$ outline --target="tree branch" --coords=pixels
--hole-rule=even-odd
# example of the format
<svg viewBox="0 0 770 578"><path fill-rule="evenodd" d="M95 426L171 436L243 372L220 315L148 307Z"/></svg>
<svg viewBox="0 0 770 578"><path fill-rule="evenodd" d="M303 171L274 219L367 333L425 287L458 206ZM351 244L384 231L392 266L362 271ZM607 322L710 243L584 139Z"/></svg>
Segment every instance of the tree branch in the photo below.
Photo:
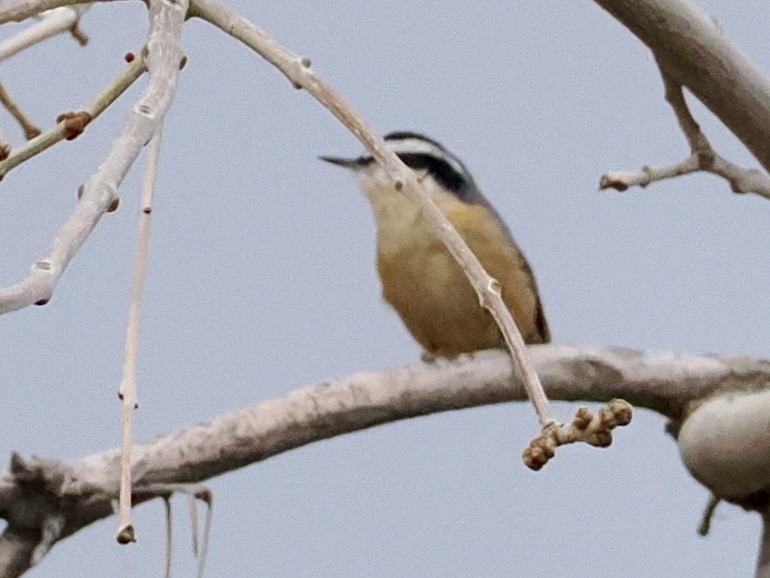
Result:
<svg viewBox="0 0 770 578"><path fill-rule="evenodd" d="M669 100L696 156L704 151L700 145L708 143L689 113L682 97L678 98L671 88L676 87L681 97L681 87L685 87L719 118L743 143L766 170L770 172L770 149L766 146L770 136L770 79L727 38L711 19L686 0L594 0L617 19L651 49L663 74ZM645 186L653 181L704 169L727 178L735 192L755 192L770 199L770 179L759 171L742 169L712 152L712 162L705 168L702 155L696 160L691 157L675 165L656 170L646 167L640 173L611 172L603 176L599 187L623 190L634 185ZM692 137L700 134L697 143Z"/></svg>
<svg viewBox="0 0 770 578"><path fill-rule="evenodd" d="M263 460L286 451L321 440L386 423L432 413L527 399L520 380L514 375L510 357L502 351L484 351L456 361L413 365L380 373L363 373L295 391L282 398L266 401L133 447L134 503L166 495L173 484L196 483ZM613 349L548 346L530 346L529 352L548 394L554 399L602 401L621 396L639 406L654 410L679 423L693 401L719 393L745 389L761 390L770 379L770 361L736 356L705 356ZM18 575L6 571L21 559L32 560L32 553L46 540L52 544L113 513L112 502L118 493L120 449L114 449L67 463L13 456L9 471L0 478L0 517L8 521L0 546L4 543L15 552L12 561L0 554L0 576ZM43 533L52 520L63 520L57 534Z"/></svg>
<svg viewBox="0 0 770 578"><path fill-rule="evenodd" d="M86 114L89 123L98 117L132 85L146 70L144 57L140 54L139 58L131 54L130 61L112 82L108 85L86 106L72 114ZM72 117L65 114L58 121L56 127L46 133L34 135L28 143L12 152L8 157L0 162L0 180L15 167L46 150L55 144L65 139L72 139L76 135L68 121Z"/></svg>
<svg viewBox="0 0 770 578"><path fill-rule="evenodd" d="M81 198L72 214L59 230L48 255L34 264L27 278L12 286L0 290L0 313L6 313L34 304L42 305L48 302L61 275L102 217L118 199L118 191L123 179L141 151L160 127L176 92L182 58L179 50L164 50L160 53L155 47L168 46L169 42L176 39L177 47L187 6L185 2L162 3L152 2L150 6L150 28L148 34L146 63L149 75L149 83L145 92L129 114L125 126L113 144L105 159L82 189ZM169 17L168 12L179 14L180 18Z"/></svg>
<svg viewBox="0 0 770 578"><path fill-rule="evenodd" d="M62 7L86 4L92 4L94 0L25 0L12 3L10 6L0 9L0 24L14 21L20 22L43 12L56 9ZM103 1L111 1L109 0L100 0Z"/></svg>
<svg viewBox="0 0 770 578"><path fill-rule="evenodd" d="M48 38L68 30L78 40L81 45L86 45L87 39L79 27L80 18L90 8L90 4L83 6L77 6L73 8L65 7L58 8L45 12L38 21L16 35L0 43L0 62L21 51Z"/></svg>
<svg viewBox="0 0 770 578"><path fill-rule="evenodd" d="M359 114L314 71L308 58L300 58L281 45L256 26L230 9L212 0L190 0L190 17L199 17L218 27L254 50L279 70L298 88L303 88L336 117L366 148L392 179L394 191L403 191L420 209L422 216L461 268L479 297L481 305L489 311L499 328L522 379L541 426L541 433L535 441L549 444L558 440L560 426L552 416L549 401L544 392L538 376L527 357L525 344L522 335L502 299L502 293L499 281L491 277L446 216L441 211L418 180L416 176L368 125ZM532 463L532 467L543 467L539 460L532 461L525 453L525 463ZM565 426L565 438L570 435Z"/></svg>
<svg viewBox="0 0 770 578"><path fill-rule="evenodd" d="M761 512L762 520L762 533L760 541L759 555L757 560L757 564L755 578L770 578L770 513L767 509Z"/></svg>

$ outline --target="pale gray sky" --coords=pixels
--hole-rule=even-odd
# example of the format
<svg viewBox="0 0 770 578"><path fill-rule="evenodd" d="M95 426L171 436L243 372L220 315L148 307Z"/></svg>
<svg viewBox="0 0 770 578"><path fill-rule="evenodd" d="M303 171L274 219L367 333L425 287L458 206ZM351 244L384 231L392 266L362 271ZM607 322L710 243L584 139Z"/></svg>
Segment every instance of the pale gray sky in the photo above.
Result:
<svg viewBox="0 0 770 578"><path fill-rule="evenodd" d="M766 339L770 203L753 196L738 197L717 177L694 176L624 193L596 192L601 172L678 161L688 150L667 105L654 61L646 47L592 2L401 2L232 2L242 13L313 64L378 130L412 129L431 135L460 156L509 225L535 269L556 343L770 356ZM403 365L418 360L419 349L380 297L374 262L374 226L369 207L350 176L315 159L319 154L358 155L362 147L318 104L258 57L208 25L192 21L182 37L189 61L165 130L143 325L137 438L145 439L333 377ZM641 410L608 451L568 446L539 474L526 470L519 456L538 426L529 405L511 404L412 419L305 447L210 482L216 509L207 576L345 577L436 576L750 576L760 531L758 518L731 506L720 506L709 538L695 533L708 493L688 475L659 415ZM65 274L50 304L6 315L0 324L0 372L6 397L0 407L0 457L17 452L70 459L118 445L120 408L116 400L136 239L139 171L124 183L120 211L105 217ZM99 163L140 91L140 82L78 140L63 144L14 171L0 185L0 284L15 283L44 251L74 205L75 191ZM120 69L124 53L142 46L147 10L139 2L96 5L82 23L92 40L85 50L63 35L3 64L2 82L36 119L49 128L58 113L84 104ZM115 545L116 519L101 522L58 545L30 576L162 576L164 523L162 504L157 500L135 510L139 543L127 548ZM768 2L747 0L739 4L697 1L764 70L770 70ZM698 104L694 113L721 154L740 164L757 166L739 143ZM185 499L176 498L175 577L194 572ZM19 141L19 134L5 113L0 118L4 136ZM557 403L559 416L567 419L575 408Z"/></svg>

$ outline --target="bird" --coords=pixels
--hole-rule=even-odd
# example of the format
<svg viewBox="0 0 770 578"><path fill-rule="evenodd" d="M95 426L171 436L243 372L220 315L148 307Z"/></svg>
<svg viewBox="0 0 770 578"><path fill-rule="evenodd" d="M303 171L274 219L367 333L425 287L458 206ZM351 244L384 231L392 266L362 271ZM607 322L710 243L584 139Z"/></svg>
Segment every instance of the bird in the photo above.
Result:
<svg viewBox="0 0 770 578"><path fill-rule="evenodd" d="M377 231L376 266L382 286L382 296L395 310L410 333L423 349L425 359L453 358L481 350L505 348L505 341L491 314L480 305L479 298L461 268L421 215L420 208L403 190L397 190L388 174L369 154L354 159L321 155L320 159L352 171L373 210ZM416 132L398 131L385 135L384 142L416 175L417 179L474 253L488 273L501 283L503 302L511 314L527 344L550 343L551 336L532 269L503 220L478 187L463 163L439 142Z"/></svg>

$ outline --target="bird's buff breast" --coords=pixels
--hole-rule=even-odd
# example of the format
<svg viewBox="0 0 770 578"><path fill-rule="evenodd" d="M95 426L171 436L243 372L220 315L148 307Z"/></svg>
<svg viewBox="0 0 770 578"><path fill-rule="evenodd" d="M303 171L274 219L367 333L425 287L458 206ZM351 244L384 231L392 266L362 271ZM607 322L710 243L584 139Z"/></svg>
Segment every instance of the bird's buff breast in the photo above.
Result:
<svg viewBox="0 0 770 578"><path fill-rule="evenodd" d="M390 199L386 206L374 207L378 225L378 242L377 265L382 285L384 299L397 311L411 333L427 352L438 356L453 357L461 353L502 346L502 338L490 314L480 306L478 297L464 273L410 200L404 197ZM439 206L446 216L452 212L452 200L439 201Z"/></svg>

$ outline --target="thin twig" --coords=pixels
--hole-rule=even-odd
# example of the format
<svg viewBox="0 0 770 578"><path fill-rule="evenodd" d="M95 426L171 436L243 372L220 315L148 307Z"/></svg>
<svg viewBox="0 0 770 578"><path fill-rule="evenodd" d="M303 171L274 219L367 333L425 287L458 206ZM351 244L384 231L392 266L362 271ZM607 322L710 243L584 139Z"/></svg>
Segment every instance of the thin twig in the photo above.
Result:
<svg viewBox="0 0 770 578"><path fill-rule="evenodd" d="M733 193L747 193L751 192L770 199L770 177L762 171L755 169L745 169L734 164L717 154L693 117L685 101L682 86L671 78L659 62L659 66L665 89L665 97L675 114L680 127L688 142L691 152L690 156L678 163L661 168L643 167L639 172L611 171L601 176L599 190L612 188L622 192L633 186L645 187L654 182L696 172L708 172L722 177L729 182Z"/></svg>
<svg viewBox="0 0 770 578"><path fill-rule="evenodd" d="M190 493L188 497L189 498L188 502L189 506L191 527L192 543L192 550L195 557L198 557L199 553L199 527L197 505L196 499L193 493Z"/></svg>
<svg viewBox="0 0 770 578"><path fill-rule="evenodd" d="M524 341L501 297L500 284L490 276L445 216L430 198L411 170L407 168L353 109L312 69L310 60L293 54L257 27L228 8L211 0L190 0L190 15L199 17L218 27L254 50L275 66L298 88L304 88L348 128L362 143L393 179L395 189L402 190L421 207L423 217L430 223L437 235L460 265L478 294L482 305L490 311L498 324L521 375L542 427L545 428L554 423L549 404L536 373L528 361Z"/></svg>
<svg viewBox="0 0 770 578"><path fill-rule="evenodd" d="M760 541L760 549L756 565L755 578L770 578L770 509L766 508L760 512L762 521L762 533Z"/></svg>
<svg viewBox="0 0 770 578"><path fill-rule="evenodd" d="M127 90L146 70L145 63L140 51L139 56L133 58L130 62L111 83L106 86L91 102L79 111L89 115L91 122L101 114ZM9 157L0 163L0 179L17 166L71 135L66 117L59 122L55 128L30 140L26 145L13 151Z"/></svg>
<svg viewBox="0 0 770 578"><path fill-rule="evenodd" d="M710 530L712 519L721 500L713 494L709 496L709 500L702 516L701 522L698 528L698 534L701 536L707 536Z"/></svg>
<svg viewBox="0 0 770 578"><path fill-rule="evenodd" d="M701 163L703 167L707 167L713 159L713 150L708 140L691 114L685 100L681 85L677 84L660 68L665 91L665 98L675 113L678 122L688 142L692 153L698 155L701 159Z"/></svg>
<svg viewBox="0 0 770 578"><path fill-rule="evenodd" d="M166 531L166 547L165 568L165 572L164 574L165 578L171 578L172 558L173 536L173 525L172 527L173 520L172 513L171 498L167 496L163 497L167 533Z"/></svg>
<svg viewBox="0 0 770 578"><path fill-rule="evenodd" d="M85 45L87 38L79 27L80 18L91 6L85 5L72 8L66 7L57 8L44 13L39 20L12 37L0 43L0 62L19 52L48 38L64 32L70 32L81 45Z"/></svg>
<svg viewBox="0 0 770 578"><path fill-rule="evenodd" d="M0 83L0 103L7 109L20 125L24 133L27 140L31 140L41 134L41 130L27 117L16 102L12 99L2 83ZM0 163L1 166L5 163Z"/></svg>
<svg viewBox="0 0 770 578"><path fill-rule="evenodd" d="M196 498L203 500L207 504L207 508L202 539L202 545L200 551L197 578L204 578L205 565L206 563L209 547L211 534L211 529L213 521L213 494L208 490L205 492L200 492L196 493Z"/></svg>
<svg viewBox="0 0 770 578"><path fill-rule="evenodd" d="M148 164L143 187L137 255L131 305L128 318L123 375L119 390L119 395L123 409L122 416L123 438L121 460L120 506L120 525L119 536L123 536L133 542L133 531L131 525L131 466L132 422L133 412L138 406L137 386L136 381L137 362L140 337L141 301L146 279L153 195L158 174L161 134L160 129L151 141L148 156Z"/></svg>
<svg viewBox="0 0 770 578"><path fill-rule="evenodd" d="M20 22L43 12L61 7L83 4L91 4L94 0L28 0L16 2L5 8L0 10L0 24L11 22Z"/></svg>
<svg viewBox="0 0 770 578"><path fill-rule="evenodd" d="M146 63L150 78L147 89L128 115L124 127L113 144L106 158L82 188L81 198L72 214L58 232L47 255L35 264L26 278L17 284L0 290L0 314L15 310L34 303L41 305L49 301L59 279L71 260L81 247L105 212L116 204L120 184L145 144L149 142L160 126L175 95L183 56L179 42L188 6L186 0L178 0L172 3L155 1L151 2L149 14L150 28L148 36Z"/></svg>

